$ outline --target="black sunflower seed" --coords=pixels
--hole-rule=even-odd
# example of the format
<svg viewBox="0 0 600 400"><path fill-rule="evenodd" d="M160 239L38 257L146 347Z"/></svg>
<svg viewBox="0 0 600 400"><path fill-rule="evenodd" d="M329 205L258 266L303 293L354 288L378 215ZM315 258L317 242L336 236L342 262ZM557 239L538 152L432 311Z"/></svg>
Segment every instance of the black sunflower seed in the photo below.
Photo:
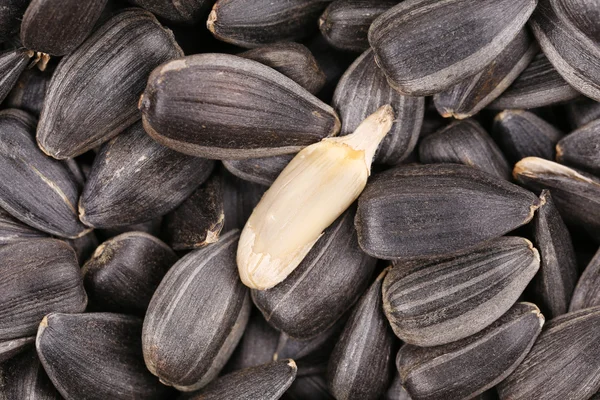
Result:
<svg viewBox="0 0 600 400"><path fill-rule="evenodd" d="M22 17L29 3L29 0L4 0L0 9L0 43L7 41L14 34L18 32L21 23Z"/></svg>
<svg viewBox="0 0 600 400"><path fill-rule="evenodd" d="M34 349L17 356L0 366L0 397L4 400L13 399L17 400L21 399L34 400L61 400L62 398L49 379L39 360Z"/></svg>
<svg viewBox="0 0 600 400"><path fill-rule="evenodd" d="M600 175L600 120L596 120L587 124L566 136L558 142L556 147L557 161L561 163L585 170L596 175Z"/></svg>
<svg viewBox="0 0 600 400"><path fill-rule="evenodd" d="M232 174L242 179L262 185L266 186L270 186L281 172L293 158L295 154L246 159L242 160L227 160L223 161L224 166Z"/></svg>
<svg viewBox="0 0 600 400"><path fill-rule="evenodd" d="M583 309L600 305L600 281L598 281L600 277L600 248L594 256L585 269L578 282L573 293L569 309L570 312L582 310Z"/></svg>
<svg viewBox="0 0 600 400"><path fill-rule="evenodd" d="M6 106L9 108L18 108L38 117L42 109L47 87L48 87L51 76L50 70L42 71L36 68L25 70L21 75L6 99Z"/></svg>
<svg viewBox="0 0 600 400"><path fill-rule="evenodd" d="M207 16L210 7L212 2L208 0L128 0L132 3L149 11L171 23L189 25L199 22L202 18Z"/></svg>
<svg viewBox="0 0 600 400"><path fill-rule="evenodd" d="M20 48L18 49L7 50L0 52L0 103L6 98L15 85L21 74L26 68L32 54L31 52L25 49Z"/></svg>

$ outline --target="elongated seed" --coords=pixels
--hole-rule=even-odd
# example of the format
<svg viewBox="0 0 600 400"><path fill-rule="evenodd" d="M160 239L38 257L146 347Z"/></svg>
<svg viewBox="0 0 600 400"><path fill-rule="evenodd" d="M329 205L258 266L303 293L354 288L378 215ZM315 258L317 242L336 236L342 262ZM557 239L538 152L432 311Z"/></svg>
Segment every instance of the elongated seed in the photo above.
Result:
<svg viewBox="0 0 600 400"><path fill-rule="evenodd" d="M38 117L42 109L47 87L50 81L51 75L49 71L40 71L38 68L25 70L21 75L6 99L6 106L9 108L17 108L27 112L34 116Z"/></svg>
<svg viewBox="0 0 600 400"><path fill-rule="evenodd" d="M566 112L571 124L574 129L577 129L597 119L600 119L600 103L591 99L583 97L575 101L571 102L566 105Z"/></svg>
<svg viewBox="0 0 600 400"><path fill-rule="evenodd" d="M4 400L13 399L42 400L60 400L62 398L49 379L39 360L35 350L29 350L21 355L17 356L0 366L0 398Z"/></svg>
<svg viewBox="0 0 600 400"><path fill-rule="evenodd" d="M17 81L29 62L30 58L34 54L26 49L19 48L17 49L7 50L0 52L0 103L5 99Z"/></svg>
<svg viewBox="0 0 600 400"><path fill-rule="evenodd" d="M25 224L10 215L9 213L2 209L0 209L0 245L6 245L31 239L48 237L44 233Z"/></svg>
<svg viewBox="0 0 600 400"><path fill-rule="evenodd" d="M192 25L198 22L207 14L211 4L210 0L162 0L158 1L154 0L130 0L131 3L146 9L156 15L174 24Z"/></svg>
<svg viewBox="0 0 600 400"><path fill-rule="evenodd" d="M587 266L578 281L572 296L569 310L570 312L582 310L583 309L600 305L600 282L597 281L600 277L600 249L599 249Z"/></svg>
<svg viewBox="0 0 600 400"><path fill-rule="evenodd" d="M557 161L561 163L585 170L596 175L600 175L600 119L587 124L568 135L558 142L556 147Z"/></svg>

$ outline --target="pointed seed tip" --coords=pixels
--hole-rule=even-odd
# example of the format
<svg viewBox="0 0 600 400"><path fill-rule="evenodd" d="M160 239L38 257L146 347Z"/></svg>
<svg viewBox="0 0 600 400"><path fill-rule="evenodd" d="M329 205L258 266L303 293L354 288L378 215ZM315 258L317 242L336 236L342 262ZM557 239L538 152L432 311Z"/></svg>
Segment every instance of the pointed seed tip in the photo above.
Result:
<svg viewBox="0 0 600 400"><path fill-rule="evenodd" d="M207 20L206 26L209 31L214 34L215 32L215 27L214 25L217 20L216 3L215 6L211 11Z"/></svg>
<svg viewBox="0 0 600 400"><path fill-rule="evenodd" d="M288 359L287 363L289 367L290 367L295 371L297 371L297 366L296 362L292 359Z"/></svg>

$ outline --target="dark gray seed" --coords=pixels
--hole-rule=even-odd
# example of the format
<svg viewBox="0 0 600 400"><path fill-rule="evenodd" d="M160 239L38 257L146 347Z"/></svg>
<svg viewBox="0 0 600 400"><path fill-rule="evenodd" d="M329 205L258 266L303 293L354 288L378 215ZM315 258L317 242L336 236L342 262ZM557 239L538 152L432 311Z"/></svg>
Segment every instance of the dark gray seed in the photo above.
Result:
<svg viewBox="0 0 600 400"><path fill-rule="evenodd" d="M316 29L318 17L331 0L289 0L285 1L257 0L217 0L208 18L207 27L217 39L243 47L252 48L280 41L295 41L311 34Z"/></svg>
<svg viewBox="0 0 600 400"><path fill-rule="evenodd" d="M3 0L0 6L0 44L11 38L12 35L18 32L21 23L22 17L28 5L30 0Z"/></svg>
<svg viewBox="0 0 600 400"><path fill-rule="evenodd" d="M530 303L517 303L497 321L483 331L459 341L440 346L425 348L409 345L403 346L399 352L396 361L402 382L413 400L452 400L470 399L484 392L499 383L515 370L526 356L542 329L544 318L537 307Z"/></svg>
<svg viewBox="0 0 600 400"><path fill-rule="evenodd" d="M76 207L79 196L78 184L65 164L45 156L36 145L33 133L35 129L35 119L22 111L14 109L0 111L0 206L12 215L23 222L42 231L62 237L75 238L85 234L90 230L78 220Z"/></svg>
<svg viewBox="0 0 600 400"><path fill-rule="evenodd" d="M596 175L600 175L600 119L587 124L568 135L558 142L556 147L557 161L561 163L585 170Z"/></svg>
<svg viewBox="0 0 600 400"><path fill-rule="evenodd" d="M237 159L268 156L293 153L328 136L338 134L340 122L334 110L319 100L295 82L278 72L258 62L227 54L199 54L172 61L165 64L153 71L140 103L144 128L157 142L187 154L216 159Z"/></svg>
<svg viewBox="0 0 600 400"><path fill-rule="evenodd" d="M501 178L509 180L511 175L511 168L496 144L479 123L474 120L469 119L462 121L457 121L453 123L434 134L429 135L420 142L419 149L419 157L421 162L426 164L437 163L457 163L467 165L484 171Z"/></svg>
<svg viewBox="0 0 600 400"><path fill-rule="evenodd" d="M241 282L237 271L236 254L239 232L231 231L214 244L191 252L186 255L171 268L155 292L145 317L142 341L146 365L151 372L159 377L162 383L174 386L179 390L188 391L196 390L206 385L217 376L241 338L250 314L250 301L247 288Z"/></svg>
<svg viewBox="0 0 600 400"><path fill-rule="evenodd" d="M597 119L600 119L600 103L588 98L583 97L573 102L569 102L566 106L566 112L571 124L574 129L580 128L585 125Z"/></svg>
<svg viewBox="0 0 600 400"><path fill-rule="evenodd" d="M385 394L381 400L411 400L411 397L401 383L400 376L395 372L392 383Z"/></svg>
<svg viewBox="0 0 600 400"><path fill-rule="evenodd" d="M61 0L59 7L55 0L32 0L23 17L20 33L20 39L25 47L34 51L46 53L51 55L60 56L68 54L74 50L90 35L108 0Z"/></svg>
<svg viewBox="0 0 600 400"><path fill-rule="evenodd" d="M563 79L543 53L539 53L528 66L511 85L507 90L502 93L488 108L499 110L521 108L525 109L542 107L569 101L582 95L572 87Z"/></svg>
<svg viewBox="0 0 600 400"><path fill-rule="evenodd" d="M111 238L127 232L144 232L156 237L158 237L161 231L161 227L163 220L162 216L155 219L137 224L102 229L98 229L94 230L100 240L101 241L105 241Z"/></svg>
<svg viewBox="0 0 600 400"><path fill-rule="evenodd" d="M21 75L6 99L6 106L10 108L18 108L38 117L42 108L47 88L50 82L51 74L48 70L42 72L37 68L33 68L24 71Z"/></svg>
<svg viewBox="0 0 600 400"><path fill-rule="evenodd" d="M403 342L424 347L442 345L462 339L481 331L499 318L514 305L540 267L539 253L527 239L515 237L501 237L490 241L477 248L450 256L413 261L396 262L393 269L387 275L383 284L383 301L385 314L394 332Z"/></svg>
<svg viewBox="0 0 600 400"><path fill-rule="evenodd" d="M493 129L493 134L503 150L509 161L513 164L524 158L533 156L551 160L555 158L555 145L564 135L560 131L550 124L531 112L520 110L505 110L497 115L494 120Z"/></svg>
<svg viewBox="0 0 600 400"><path fill-rule="evenodd" d="M38 325L44 316L51 312L83 312L88 302L74 251L63 241L52 239L38 239L8 245L0 247L0 258L4 266L0 270L0 347L2 351L11 352L26 345L30 340L9 343L34 336Z"/></svg>
<svg viewBox="0 0 600 400"><path fill-rule="evenodd" d="M498 57L480 72L445 91L434 95L435 106L441 115L447 118L452 117L459 119L463 119L473 116L492 102L506 90L528 66L540 49L528 31L525 27L502 52Z"/></svg>
<svg viewBox="0 0 600 400"><path fill-rule="evenodd" d="M21 74L26 68L33 53L23 48L16 49L7 50L0 52L0 103L4 100L15 85Z"/></svg>
<svg viewBox="0 0 600 400"><path fill-rule="evenodd" d="M25 224L11 216L9 213L2 209L0 209L0 246L32 239L41 238L47 238L46 234Z"/></svg>
<svg viewBox="0 0 600 400"><path fill-rule="evenodd" d="M584 400L589 398L600 389L600 349L598 345L600 331L597 327L600 323L600 307L595 307L569 313L549 321L526 358L508 378L499 384L498 391L501 399L518 399L554 400L561 399Z"/></svg>
<svg viewBox="0 0 600 400"><path fill-rule="evenodd" d="M339 114L342 121L341 135L346 135L351 133L370 115L383 105L390 104L393 108L396 116L395 121L390 131L383 139L375 155L375 162L380 163L394 165L399 163L409 156L417 143L423 121L425 102L424 97L413 97L403 96L389 86L383 73L376 65L372 50L367 50L349 67L341 78L336 88L333 99L333 106Z"/></svg>
<svg viewBox="0 0 600 400"><path fill-rule="evenodd" d="M264 193L268 188L265 186L243 180L236 177L224 170L225 179L224 190L224 205L225 217L224 226L221 232L227 232L233 229L243 229L254 208L258 203Z"/></svg>
<svg viewBox="0 0 600 400"><path fill-rule="evenodd" d="M356 305L331 356L328 367L328 385L336 400L365 399L378 399L385 391L390 383L393 367L394 335L383 313L382 306L382 283L389 268L382 272Z"/></svg>
<svg viewBox="0 0 600 400"><path fill-rule="evenodd" d="M222 174L216 173L200 186L178 207L165 216L162 234L166 242L175 250L193 249L206 246L219 240L219 236L224 224L224 179Z"/></svg>
<svg viewBox="0 0 600 400"><path fill-rule="evenodd" d="M10 359L24 350L30 347L32 347L35 341L35 336L29 336L22 338L2 341L0 339L0 362L4 362ZM0 390L2 385L0 383Z"/></svg>
<svg viewBox="0 0 600 400"><path fill-rule="evenodd" d="M169 390L147 371L143 363L140 339L142 323L140 318L119 314L105 313L68 314L53 313L44 317L39 327L36 340L36 349L42 365L53 383L65 400L148 399L163 399Z"/></svg>
<svg viewBox="0 0 600 400"><path fill-rule="evenodd" d="M522 29L536 6L538 0L484 0L476 2L466 2L462 0L450 0L441 2L436 0L413 0L403 2L384 13L374 21L369 30L369 41L374 51L378 65L382 68L391 86L404 94L424 96L440 92L481 71L497 57Z"/></svg>
<svg viewBox="0 0 600 400"><path fill-rule="evenodd" d="M317 374L305 376L298 376L292 384L281 398L283 400L336 400L328 391L326 378L321 375Z"/></svg>
<svg viewBox="0 0 600 400"><path fill-rule="evenodd" d="M79 217L86 225L100 228L135 224L155 219L173 210L187 198L209 177L214 165L213 161L185 155L160 145L151 139L144 131L141 123L136 123L123 133L104 145L96 157L91 172L79 201Z"/></svg>
<svg viewBox="0 0 600 400"><path fill-rule="evenodd" d="M42 366L35 351L32 350L20 355L0 366L0 399L5 400L61 400L62 398L52 384Z"/></svg>
<svg viewBox="0 0 600 400"><path fill-rule="evenodd" d="M76 253L77 258L79 265L83 265L94 252L98 246L99 242L94 231L92 231L81 237L74 239L66 239L65 241L73 248Z"/></svg>
<svg viewBox="0 0 600 400"><path fill-rule="evenodd" d="M84 282L91 306L96 310L138 315L144 315L154 292L169 269L177 260L177 256L165 243L150 235L140 232L127 232L101 244L83 267Z"/></svg>
<svg viewBox="0 0 600 400"><path fill-rule="evenodd" d="M325 83L326 77L309 49L299 43L289 42L282 42L265 46L238 54L238 56L259 62L276 70L294 81L311 93L314 94L318 93Z"/></svg>
<svg viewBox="0 0 600 400"><path fill-rule="evenodd" d="M550 319L566 313L578 278L577 262L570 234L558 211L555 206L549 191L543 190L541 196L542 204L533 219L533 229L534 241L540 252L541 262L540 270L533 281L534 299L544 315Z"/></svg>
<svg viewBox="0 0 600 400"><path fill-rule="evenodd" d="M594 307L600 305L600 249L599 249L587 266L581 276L573 293L569 310L571 312L581 310L585 308Z"/></svg>
<svg viewBox="0 0 600 400"><path fill-rule="evenodd" d="M376 260L365 254L359 248L353 223L354 208L345 212L330 226L300 264L283 282L268 290L252 290L252 299L267 321L277 329L296 339L305 340L312 338L326 331L355 303L367 287L375 267Z"/></svg>
<svg viewBox="0 0 600 400"><path fill-rule="evenodd" d="M206 14L212 3L210 0L130 0L128 1L140 7L144 8L165 20L175 24L179 24L190 25L199 22Z"/></svg>
<svg viewBox="0 0 600 400"><path fill-rule="evenodd" d="M329 44L338 49L357 52L362 52L369 49L368 35L368 31L371 24L377 17L398 3L396 0L334 0L326 9L319 19L319 27L322 34L327 40Z"/></svg>
<svg viewBox="0 0 600 400"><path fill-rule="evenodd" d="M232 174L244 180L269 187L296 154L290 154L284 155L268 157L244 159L245 160L227 160L223 161L224 166Z"/></svg>
<svg viewBox="0 0 600 400"><path fill-rule="evenodd" d="M150 71L163 62L181 56L182 52L170 31L164 29L151 13L137 9L129 9L114 16L95 32L75 51L61 60L49 85L37 132L38 144L45 153L60 159L74 157L94 148L115 136L141 117L136 107L140 95L143 91Z"/></svg>
<svg viewBox="0 0 600 400"><path fill-rule="evenodd" d="M374 176L360 196L355 223L361 248L370 255L384 259L407 258L449 254L475 246L493 238L501 236L530 221L539 205L539 199L532 193L506 181L474 168L455 164L422 165L400 166Z"/></svg>

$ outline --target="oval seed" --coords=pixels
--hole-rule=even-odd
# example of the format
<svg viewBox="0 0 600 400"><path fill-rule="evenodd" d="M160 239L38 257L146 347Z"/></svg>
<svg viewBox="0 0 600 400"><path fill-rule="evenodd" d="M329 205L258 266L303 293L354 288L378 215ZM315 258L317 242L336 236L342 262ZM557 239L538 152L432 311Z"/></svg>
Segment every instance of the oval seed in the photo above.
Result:
<svg viewBox="0 0 600 400"><path fill-rule="evenodd" d="M586 170L595 175L600 175L600 120L595 120L574 131L559 141L556 147L557 161L561 163Z"/></svg>
<svg viewBox="0 0 600 400"><path fill-rule="evenodd" d="M17 356L0 366L0 393L0 398L8 400L10 399L45 400L61 400L62 398L49 379L41 364L35 351L29 350L21 355Z"/></svg>

